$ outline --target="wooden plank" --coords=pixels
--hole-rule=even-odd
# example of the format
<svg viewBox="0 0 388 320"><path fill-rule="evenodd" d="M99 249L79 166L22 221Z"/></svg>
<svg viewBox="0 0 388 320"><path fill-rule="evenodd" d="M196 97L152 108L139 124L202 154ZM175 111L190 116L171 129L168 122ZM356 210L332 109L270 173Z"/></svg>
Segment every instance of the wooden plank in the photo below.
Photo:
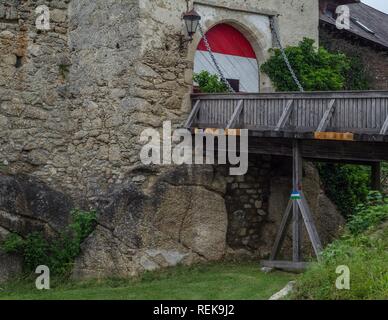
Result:
<svg viewBox="0 0 388 320"><path fill-rule="evenodd" d="M319 235L315 226L314 221L305 197L303 192L301 192L302 197L300 198L302 199L297 200L306 228L313 246L314 251L317 257L319 258L319 256L323 249Z"/></svg>
<svg viewBox="0 0 388 320"><path fill-rule="evenodd" d="M322 132L327 130L326 129L334 113L334 108L336 100L335 99L331 99L328 105L327 109L324 114L318 127L316 131L318 132Z"/></svg>
<svg viewBox="0 0 388 320"><path fill-rule="evenodd" d="M277 260L262 260L261 262L261 266L269 268L280 269L288 270L293 271L303 271L307 269L309 265L309 263L303 262L283 261Z"/></svg>
<svg viewBox="0 0 388 320"><path fill-rule="evenodd" d="M285 127L286 123L289 119L291 113L294 100L288 100L286 105L280 118L276 126L275 131L279 131L281 129Z"/></svg>
<svg viewBox="0 0 388 320"><path fill-rule="evenodd" d="M239 100L239 101L236 108L235 109L229 122L227 126L226 125L226 129L230 129L235 127L235 125L237 122L243 109L244 101L245 100Z"/></svg>
<svg viewBox="0 0 388 320"><path fill-rule="evenodd" d="M353 133L335 132L315 132L314 134L314 138L320 140L333 140L350 141L354 141L354 135Z"/></svg>
<svg viewBox="0 0 388 320"><path fill-rule="evenodd" d="M188 129L191 128L192 124L193 124L194 120L198 113L199 112L201 100L197 100L197 101L188 118L184 126L184 128Z"/></svg>
<svg viewBox="0 0 388 320"><path fill-rule="evenodd" d="M291 216L291 211L293 204L294 203L290 200L288 204L287 208L283 216L275 241L272 251L271 250L270 260L275 260L280 251L282 245L284 241L285 237L287 233L287 228L289 224Z"/></svg>
<svg viewBox="0 0 388 320"><path fill-rule="evenodd" d="M296 201L293 201L293 220L292 224L293 244L293 261L295 262L299 262L301 261L302 253L301 248L302 238L301 234L302 228L302 220L300 214L298 205Z"/></svg>
<svg viewBox="0 0 388 320"><path fill-rule="evenodd" d="M293 262L301 262L301 245L302 239L301 235L302 227L302 222L297 201L293 200L293 222L292 226L293 234ZM303 161L301 156L300 149L300 142L294 139L293 144L293 191L298 191L302 189L302 185Z"/></svg>
<svg viewBox="0 0 388 320"><path fill-rule="evenodd" d="M388 115L381 129L380 134L382 135L386 135L388 132Z"/></svg>
<svg viewBox="0 0 388 320"><path fill-rule="evenodd" d="M316 99L353 99L374 98L379 99L388 98L388 90L382 91L377 91L369 90L367 91L332 91L306 92L302 93L298 92L285 92L263 93L248 94L244 93L220 94L215 94L197 93L191 95L193 99L219 99L230 100L253 99L309 99L307 98Z"/></svg>
<svg viewBox="0 0 388 320"><path fill-rule="evenodd" d="M323 92L302 94L291 93L257 94L221 94L193 95L193 100L201 100L201 109L199 123L211 123L210 127L233 128L238 120L242 119L239 129L252 129L258 131L270 129L274 132L285 130L296 133L311 132L318 130L315 135L315 139L331 139L352 141L352 134L371 134L375 135L388 132L388 119L381 129L375 119L386 118L385 108L381 109L381 105L387 106L388 100L385 96L388 92L329 93ZM293 113L291 125L287 126L289 120ZM324 111L322 107L330 100ZM329 126L331 133L325 133ZM241 111L241 100L244 107ZM240 118L241 112L245 115ZM298 111L292 113L292 109ZM371 140L377 139L371 136ZM286 102L286 106L281 104ZM235 108L236 103L239 107Z"/></svg>

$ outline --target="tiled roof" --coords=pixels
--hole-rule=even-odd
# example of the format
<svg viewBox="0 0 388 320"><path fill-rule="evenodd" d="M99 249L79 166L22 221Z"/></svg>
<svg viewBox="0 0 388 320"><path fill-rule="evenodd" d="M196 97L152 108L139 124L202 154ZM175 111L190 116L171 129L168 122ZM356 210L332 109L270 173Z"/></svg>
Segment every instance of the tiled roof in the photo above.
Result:
<svg viewBox="0 0 388 320"><path fill-rule="evenodd" d="M363 3L356 3L352 4L348 4L350 11L351 21L349 30L343 30L341 31L349 32L356 36L373 42L388 49L388 15L382 12ZM320 17L321 23L327 24L335 26L336 20L332 17L326 14L321 13Z"/></svg>

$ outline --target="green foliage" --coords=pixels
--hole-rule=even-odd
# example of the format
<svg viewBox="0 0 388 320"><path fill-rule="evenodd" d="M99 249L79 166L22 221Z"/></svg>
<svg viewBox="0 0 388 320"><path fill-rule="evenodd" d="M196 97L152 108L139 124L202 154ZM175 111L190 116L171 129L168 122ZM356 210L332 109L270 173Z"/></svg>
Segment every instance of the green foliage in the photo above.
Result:
<svg viewBox="0 0 388 320"><path fill-rule="evenodd" d="M371 81L370 76L360 56L355 54L351 55L347 54L350 63L350 67L346 75L346 80L344 88L346 90L369 90L371 89L370 85Z"/></svg>
<svg viewBox="0 0 388 320"><path fill-rule="evenodd" d="M30 234L24 239L16 234L9 234L1 247L8 253L18 253L22 254L26 271L31 272L39 265L47 265L50 269L51 273L55 275L65 275L70 269L75 258L79 255L81 244L93 230L96 222L96 211L87 212L78 210L72 210L72 222L67 229L58 235L58 237L51 239L46 239L41 232L34 232Z"/></svg>
<svg viewBox="0 0 388 320"><path fill-rule="evenodd" d="M296 290L292 297L296 299L374 299L388 300L388 275L387 271L388 259L388 224L378 225L388 219L388 205L378 193L373 193L369 196L368 204L360 208L350 220L345 233L342 238L329 245L323 252L319 263L313 263L310 269L298 279ZM339 275L336 271L337 267L343 265L348 266L350 270L350 290L338 290L335 285L336 280Z"/></svg>
<svg viewBox="0 0 388 320"><path fill-rule="evenodd" d="M387 162L383 162L381 167L382 169L381 171L382 175L381 179L382 185L382 190L386 193L388 193L388 164Z"/></svg>
<svg viewBox="0 0 388 320"><path fill-rule="evenodd" d="M70 66L65 64L61 64L57 67L59 68L59 72L62 78L65 79L66 79L70 71L70 69L69 71Z"/></svg>
<svg viewBox="0 0 388 320"><path fill-rule="evenodd" d="M388 218L388 203L386 199L383 199L382 195L378 191L373 191L368 195L367 204L362 204L356 207L356 212L349 220L348 225L349 231L353 234L358 234L363 232L367 230L372 227L377 225Z"/></svg>
<svg viewBox="0 0 388 320"><path fill-rule="evenodd" d="M216 75L214 74L210 74L209 72L205 71L201 71L200 73L196 74L194 74L194 80L198 85L202 93L223 93L228 92L228 88L226 84Z"/></svg>
<svg viewBox="0 0 388 320"><path fill-rule="evenodd" d="M320 175L325 191L328 196L337 206L342 214L346 217L350 216L354 211L358 204L366 201L368 195L370 184L370 170L368 167L356 165L349 165L326 163L318 163L316 165L319 171Z"/></svg>
<svg viewBox="0 0 388 320"><path fill-rule="evenodd" d="M314 40L305 38L300 42L298 46L288 47L284 50L299 80L306 91L317 91L340 90L345 87L346 79L347 74L351 66L350 60L344 54L338 53L330 53L325 48L314 48ZM279 49L270 49L274 53L268 61L261 66L261 70L266 73L279 91L298 91L298 88L291 76Z"/></svg>
<svg viewBox="0 0 388 320"><path fill-rule="evenodd" d="M9 172L8 166L3 164L3 163L0 162L0 173L8 174Z"/></svg>
<svg viewBox="0 0 388 320"><path fill-rule="evenodd" d="M22 252L24 244L24 239L17 234L13 233L9 233L11 234L8 234L5 242L3 243L2 248L6 253L18 253Z"/></svg>

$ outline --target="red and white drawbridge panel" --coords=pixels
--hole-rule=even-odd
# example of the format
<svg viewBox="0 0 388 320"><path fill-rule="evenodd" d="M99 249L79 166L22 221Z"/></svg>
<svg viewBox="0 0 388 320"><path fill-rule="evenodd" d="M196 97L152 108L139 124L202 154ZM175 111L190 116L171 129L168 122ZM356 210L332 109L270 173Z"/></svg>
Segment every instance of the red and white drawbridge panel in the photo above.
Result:
<svg viewBox="0 0 388 320"><path fill-rule="evenodd" d="M239 90L242 92L250 92L255 93L259 92L259 69L255 53L251 45L244 35L230 25L224 24L220 24L210 29L206 34L207 38L213 53L224 74L227 79L234 79L240 81ZM210 55L211 54L207 51L203 38L198 46L195 56L194 67L194 72L198 73L202 71L207 71L213 74L218 74Z"/></svg>

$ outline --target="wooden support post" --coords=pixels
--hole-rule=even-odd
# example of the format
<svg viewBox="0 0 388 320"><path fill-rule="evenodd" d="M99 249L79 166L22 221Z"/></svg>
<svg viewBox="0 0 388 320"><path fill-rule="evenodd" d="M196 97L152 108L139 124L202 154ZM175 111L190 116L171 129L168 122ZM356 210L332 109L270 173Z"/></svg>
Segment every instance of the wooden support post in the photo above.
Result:
<svg viewBox="0 0 388 320"><path fill-rule="evenodd" d="M290 222L291 214L291 210L293 206L293 201L290 200L284 215L279 229L276 237L274 246L271 253L270 260L275 260L279 253L285 237L287 232L287 228Z"/></svg>
<svg viewBox="0 0 388 320"><path fill-rule="evenodd" d="M322 245L310 210L303 191L302 184L302 180L303 160L301 155L300 144L299 140L293 140L293 193L282 220L269 261L262 261L262 266L284 269L302 269L306 264L302 262L302 222L304 222L315 253L319 260L319 255L322 250ZM292 261L282 261L276 260L287 232L287 227L291 219L291 208L292 210L292 228L293 254Z"/></svg>
<svg viewBox="0 0 388 320"><path fill-rule="evenodd" d="M381 164L380 162L376 162L371 165L371 186L372 190L377 191L381 191Z"/></svg>
<svg viewBox="0 0 388 320"><path fill-rule="evenodd" d="M302 190L301 193L301 199L297 201L302 214L305 225L311 242L313 246L314 251L318 259L319 259L319 255L323 249L320 238L318 233L310 210L304 194Z"/></svg>
<svg viewBox="0 0 388 320"><path fill-rule="evenodd" d="M302 238L301 234L302 228L302 221L299 208L297 201L293 200L293 221L292 225L293 235L293 262L301 262L301 244ZM303 168L302 159L300 152L299 142L296 139L293 143L293 192L300 192L302 185L302 172Z"/></svg>

